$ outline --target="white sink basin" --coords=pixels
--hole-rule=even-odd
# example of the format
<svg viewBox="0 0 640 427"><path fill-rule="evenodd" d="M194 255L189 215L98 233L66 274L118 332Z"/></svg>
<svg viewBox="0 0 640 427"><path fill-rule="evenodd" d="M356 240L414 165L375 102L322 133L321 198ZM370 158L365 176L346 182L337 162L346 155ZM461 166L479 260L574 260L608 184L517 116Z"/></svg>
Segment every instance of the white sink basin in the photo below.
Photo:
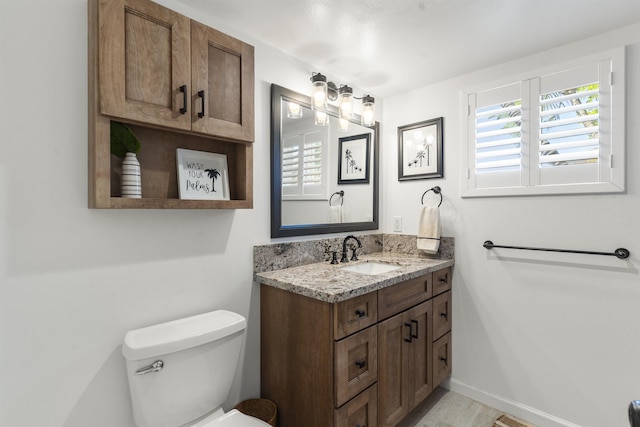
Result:
<svg viewBox="0 0 640 427"><path fill-rule="evenodd" d="M399 266L383 263L373 262L365 262L367 263L358 264L341 268L342 270L364 274L371 275L376 275L396 270L402 268Z"/></svg>

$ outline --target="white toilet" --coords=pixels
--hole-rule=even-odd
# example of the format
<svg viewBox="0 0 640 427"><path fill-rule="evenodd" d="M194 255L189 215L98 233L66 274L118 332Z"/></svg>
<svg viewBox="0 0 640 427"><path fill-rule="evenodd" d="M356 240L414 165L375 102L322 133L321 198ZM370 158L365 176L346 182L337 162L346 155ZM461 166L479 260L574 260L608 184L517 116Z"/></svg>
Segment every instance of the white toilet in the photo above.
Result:
<svg viewBox="0 0 640 427"><path fill-rule="evenodd" d="M267 423L233 409L225 414L221 406L227 399L237 367L246 323L245 318L236 313L220 310L126 332L122 352L126 360L127 371L135 424L140 427L269 427Z"/></svg>

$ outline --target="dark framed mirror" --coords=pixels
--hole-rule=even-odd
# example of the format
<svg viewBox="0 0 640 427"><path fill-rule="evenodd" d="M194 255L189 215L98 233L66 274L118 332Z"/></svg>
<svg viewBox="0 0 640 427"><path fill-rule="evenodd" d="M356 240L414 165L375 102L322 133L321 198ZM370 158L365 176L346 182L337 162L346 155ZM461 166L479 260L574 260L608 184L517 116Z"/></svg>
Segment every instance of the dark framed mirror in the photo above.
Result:
<svg viewBox="0 0 640 427"><path fill-rule="evenodd" d="M347 123L338 118L337 107L328 106L326 125L316 124L316 112L311 109L309 96L272 84L271 93L271 237L282 237L373 230L378 229L379 167L379 122L371 127L362 126L358 115Z"/></svg>

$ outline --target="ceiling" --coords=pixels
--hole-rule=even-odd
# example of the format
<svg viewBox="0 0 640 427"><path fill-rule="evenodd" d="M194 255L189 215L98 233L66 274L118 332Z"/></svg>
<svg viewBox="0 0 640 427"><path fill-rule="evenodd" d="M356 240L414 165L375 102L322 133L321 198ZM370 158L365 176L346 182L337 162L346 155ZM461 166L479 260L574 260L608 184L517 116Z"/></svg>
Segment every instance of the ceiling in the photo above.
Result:
<svg viewBox="0 0 640 427"><path fill-rule="evenodd" d="M185 4L210 16L221 18L227 25L299 59L322 72L338 85L347 83L382 97L419 87L545 50L624 26L640 22L640 1L636 0L179 0Z"/></svg>

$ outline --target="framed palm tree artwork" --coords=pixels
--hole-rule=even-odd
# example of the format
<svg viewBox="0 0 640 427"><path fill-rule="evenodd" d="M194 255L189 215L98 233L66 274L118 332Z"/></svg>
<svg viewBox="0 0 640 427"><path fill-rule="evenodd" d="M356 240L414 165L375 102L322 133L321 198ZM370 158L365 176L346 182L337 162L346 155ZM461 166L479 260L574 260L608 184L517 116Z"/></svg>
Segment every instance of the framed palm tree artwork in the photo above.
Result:
<svg viewBox="0 0 640 427"><path fill-rule="evenodd" d="M339 138L338 180L338 184L364 184L369 183L370 157L370 140L371 134L366 134L356 135Z"/></svg>
<svg viewBox="0 0 640 427"><path fill-rule="evenodd" d="M230 200L229 183L229 176L227 164L227 156L222 154L198 151L178 148L176 152L178 190L179 198L183 200Z"/></svg>
<svg viewBox="0 0 640 427"><path fill-rule="evenodd" d="M402 126L398 127L398 181L435 178L443 178L443 117L433 119Z"/></svg>

